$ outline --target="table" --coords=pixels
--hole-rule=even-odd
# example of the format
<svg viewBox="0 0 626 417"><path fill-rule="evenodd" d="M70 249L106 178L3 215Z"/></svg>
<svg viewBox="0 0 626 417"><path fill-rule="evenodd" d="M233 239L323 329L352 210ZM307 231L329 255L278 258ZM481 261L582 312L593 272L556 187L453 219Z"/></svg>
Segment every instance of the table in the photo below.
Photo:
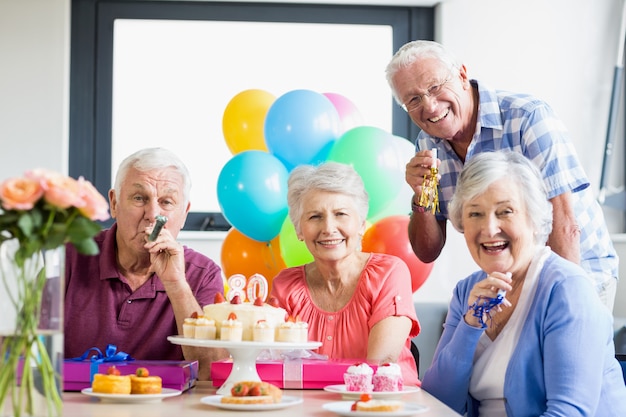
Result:
<svg viewBox="0 0 626 417"><path fill-rule="evenodd" d="M77 392L63 392L64 405L63 416L70 417L107 417L111 416L122 417L208 417L242 417L252 413L239 411L224 410L199 402L202 397L216 394L216 389L208 383L201 383L195 387L179 396L168 398L156 403L141 403L123 404L104 402ZM322 404L342 400L339 394L318 390L284 390L284 395L303 397L304 402L281 410L261 411L259 417L290 417L297 416L336 417L337 415L322 408ZM429 410L416 415L420 417L458 417L458 414L424 390L418 392L406 394L402 400L427 406Z"/></svg>

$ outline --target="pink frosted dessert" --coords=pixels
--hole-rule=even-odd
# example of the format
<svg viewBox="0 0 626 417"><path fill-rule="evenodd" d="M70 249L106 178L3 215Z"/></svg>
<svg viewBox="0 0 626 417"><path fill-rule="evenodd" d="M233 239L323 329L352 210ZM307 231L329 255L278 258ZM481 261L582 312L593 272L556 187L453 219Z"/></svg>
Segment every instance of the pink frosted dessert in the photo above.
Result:
<svg viewBox="0 0 626 417"><path fill-rule="evenodd" d="M372 382L373 370L367 363L356 363L348 368L344 376L344 380L347 391L356 392L371 392L373 387Z"/></svg>
<svg viewBox="0 0 626 417"><path fill-rule="evenodd" d="M376 372L372 378L374 392L382 392L403 391L403 380L401 370L399 365L395 363L384 363L378 367Z"/></svg>

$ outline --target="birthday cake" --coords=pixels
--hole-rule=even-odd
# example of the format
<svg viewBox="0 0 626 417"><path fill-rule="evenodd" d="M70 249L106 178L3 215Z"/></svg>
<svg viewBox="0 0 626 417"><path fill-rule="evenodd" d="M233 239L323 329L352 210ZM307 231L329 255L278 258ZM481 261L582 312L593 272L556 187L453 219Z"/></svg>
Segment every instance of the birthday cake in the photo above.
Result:
<svg viewBox="0 0 626 417"><path fill-rule="evenodd" d="M253 303L249 302L241 302L239 297L235 296L230 302L224 301L204 306L203 309L205 317L214 320L217 326L217 338L224 340L221 335L223 326L233 327L229 323L241 322L242 336L241 340L248 341L253 341L253 330L255 325L260 321L264 321L266 325L272 328L277 328L280 324L285 322L286 310L277 306L275 302L271 298L267 304L259 298ZM233 313L236 320L233 320Z"/></svg>

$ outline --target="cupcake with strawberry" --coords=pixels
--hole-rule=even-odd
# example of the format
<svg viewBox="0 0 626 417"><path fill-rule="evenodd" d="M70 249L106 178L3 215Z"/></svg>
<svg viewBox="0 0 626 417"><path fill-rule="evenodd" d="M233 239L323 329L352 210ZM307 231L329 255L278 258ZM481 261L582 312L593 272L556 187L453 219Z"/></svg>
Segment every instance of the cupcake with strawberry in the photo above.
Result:
<svg viewBox="0 0 626 417"><path fill-rule="evenodd" d="M400 366L395 363L382 363L377 369L372 378L374 392L386 392L403 391L403 380Z"/></svg>
<svg viewBox="0 0 626 417"><path fill-rule="evenodd" d="M237 319L237 315L235 313L231 312L226 320L222 321L220 329L220 340L225 341L242 341L243 331L243 325L241 321Z"/></svg>
<svg viewBox="0 0 626 417"><path fill-rule="evenodd" d="M347 391L356 392L371 392L373 388L372 382L373 370L367 363L356 363L348 368L344 374L344 381Z"/></svg>

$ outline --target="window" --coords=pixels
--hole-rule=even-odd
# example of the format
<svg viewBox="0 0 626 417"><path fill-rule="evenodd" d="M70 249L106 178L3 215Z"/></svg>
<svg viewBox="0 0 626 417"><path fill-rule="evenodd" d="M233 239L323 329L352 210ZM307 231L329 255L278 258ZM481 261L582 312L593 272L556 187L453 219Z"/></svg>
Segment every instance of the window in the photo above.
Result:
<svg viewBox="0 0 626 417"><path fill-rule="evenodd" d="M384 67L393 52L406 41L417 38L432 39L433 12L427 8L269 4L74 0L72 6L72 58L70 120L70 175L84 175L106 196L121 159L137 149L149 146L164 146L178 154L190 168L193 182L191 199L193 212L189 215L185 230L226 230L229 226L219 211L215 186L221 168L231 156L221 133L221 120L225 106L232 97L246 89L262 89L278 97L291 90L303 88L321 92L339 93L351 99L361 111L365 124L381 127L403 137L415 138L416 129L401 109L394 104L384 77Z"/></svg>

